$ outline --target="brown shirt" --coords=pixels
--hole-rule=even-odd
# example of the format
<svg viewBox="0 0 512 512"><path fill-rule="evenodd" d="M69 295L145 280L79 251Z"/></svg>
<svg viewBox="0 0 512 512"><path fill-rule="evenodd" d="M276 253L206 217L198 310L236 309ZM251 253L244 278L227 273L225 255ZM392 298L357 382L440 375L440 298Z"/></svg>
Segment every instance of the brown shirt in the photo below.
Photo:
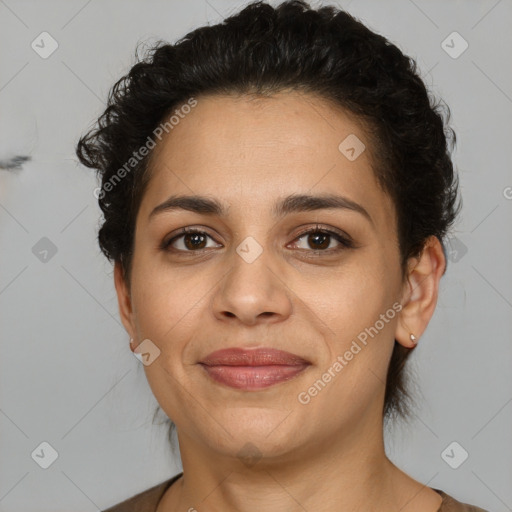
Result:
<svg viewBox="0 0 512 512"><path fill-rule="evenodd" d="M155 512L158 503L165 492L182 474L182 472L174 477L159 484L149 489L101 512ZM442 496L442 502L440 507L437 512L489 512L481 508L460 502L456 500L442 491L437 489L432 489Z"/></svg>

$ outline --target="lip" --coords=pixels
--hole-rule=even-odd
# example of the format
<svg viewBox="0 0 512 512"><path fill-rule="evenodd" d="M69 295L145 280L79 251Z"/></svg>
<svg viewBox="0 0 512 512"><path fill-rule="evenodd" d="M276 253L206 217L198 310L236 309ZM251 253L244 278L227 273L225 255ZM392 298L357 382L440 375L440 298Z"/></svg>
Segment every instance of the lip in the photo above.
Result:
<svg viewBox="0 0 512 512"><path fill-rule="evenodd" d="M249 350L241 348L230 348L216 351L210 354L199 363L211 378L217 382L237 389L256 390L268 387L291 379L306 369L311 363L297 355L285 351L269 348L261 348Z"/></svg>
<svg viewBox="0 0 512 512"><path fill-rule="evenodd" d="M288 365L286 366L309 364L309 362L297 355L284 351L266 347L254 349L234 348L222 349L211 353L200 362L209 366L257 366L280 365Z"/></svg>

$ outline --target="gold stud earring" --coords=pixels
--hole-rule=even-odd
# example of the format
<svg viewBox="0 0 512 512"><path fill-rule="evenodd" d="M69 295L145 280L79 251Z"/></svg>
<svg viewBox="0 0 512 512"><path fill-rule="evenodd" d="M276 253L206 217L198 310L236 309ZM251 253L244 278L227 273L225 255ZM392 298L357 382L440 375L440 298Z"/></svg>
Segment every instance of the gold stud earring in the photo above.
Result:
<svg viewBox="0 0 512 512"><path fill-rule="evenodd" d="M413 333L410 333L410 338L413 344L416 345L417 343L417 339Z"/></svg>

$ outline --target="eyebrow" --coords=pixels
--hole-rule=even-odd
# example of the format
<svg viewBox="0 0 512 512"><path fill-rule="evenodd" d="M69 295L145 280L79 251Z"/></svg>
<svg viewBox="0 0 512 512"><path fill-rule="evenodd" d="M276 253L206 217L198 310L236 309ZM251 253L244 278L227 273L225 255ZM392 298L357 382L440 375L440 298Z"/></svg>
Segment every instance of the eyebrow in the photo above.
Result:
<svg viewBox="0 0 512 512"><path fill-rule="evenodd" d="M292 194L274 204L272 211L273 218L280 218L288 214L300 212L312 211L324 209L344 209L354 211L362 215L374 226L373 220L368 212L363 206L344 196L329 194L319 195L297 194ZM173 195L155 207L149 214L148 220L161 213L180 209L204 215L215 215L221 217L226 217L229 209L217 200L209 197L196 195L178 196Z"/></svg>

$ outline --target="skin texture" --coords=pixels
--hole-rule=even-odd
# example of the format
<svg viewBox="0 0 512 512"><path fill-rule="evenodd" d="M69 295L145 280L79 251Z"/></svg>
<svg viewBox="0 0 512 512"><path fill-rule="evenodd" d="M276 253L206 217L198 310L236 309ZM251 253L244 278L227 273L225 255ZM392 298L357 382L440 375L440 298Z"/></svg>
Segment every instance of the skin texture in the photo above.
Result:
<svg viewBox="0 0 512 512"><path fill-rule="evenodd" d="M371 144L362 126L346 113L313 96L290 91L266 98L223 96L199 96L197 106L154 148L152 176L137 215L131 289L126 286L119 264L115 265L115 282L123 324L136 343L148 338L162 351L153 363L143 368L158 403L177 426L184 476L166 492L157 512L191 509L227 511L361 510L435 512L442 497L393 466L384 453L382 415L386 373L395 340L412 349L411 332L420 340L434 311L445 261L439 240L431 237L420 259L411 260L406 280L401 280L394 205L373 177ZM197 362L216 349L239 346L276 348L295 353L312 363L305 371L290 380L259 391L235 390L212 381ZM318 194L335 193L349 198L367 209L372 221L353 210L336 209L291 213L281 218L272 217L273 202L291 194ZM403 307L306 406L296 399L347 351L360 332L372 325L397 302ZM148 218L150 211L170 196L195 194L216 198L230 208L225 218L176 209ZM300 231L318 225L323 229L341 229L355 242L356 248L344 248L333 236L323 245ZM181 236L165 251L158 246L183 227L196 227L208 235L199 252ZM351 133L366 144L366 150L352 162L337 147ZM250 264L235 251L248 236L254 238L264 251ZM245 464L240 454L249 451L249 442L260 458L252 464Z"/></svg>

